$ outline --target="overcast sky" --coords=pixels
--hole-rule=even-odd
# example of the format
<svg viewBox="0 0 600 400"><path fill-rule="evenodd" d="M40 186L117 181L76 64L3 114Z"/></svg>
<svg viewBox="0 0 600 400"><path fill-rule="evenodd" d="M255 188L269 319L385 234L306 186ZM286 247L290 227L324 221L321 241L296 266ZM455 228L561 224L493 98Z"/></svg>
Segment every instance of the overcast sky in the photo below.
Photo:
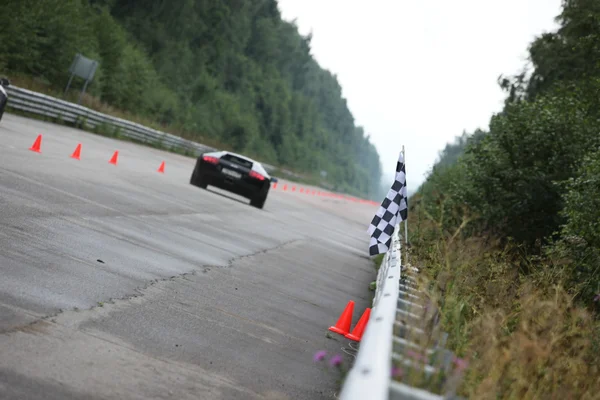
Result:
<svg viewBox="0 0 600 400"><path fill-rule="evenodd" d="M402 145L406 146L407 180L410 193L423 181L445 144L466 130L470 133L478 127L487 129L491 115L501 110L504 95L496 83L499 74L511 75L520 71L527 62L527 48L536 35L557 29L554 19L561 11L560 0L318 0L279 0L279 7L285 20L295 19L301 34L313 33L312 53L321 66L336 74L357 124L363 126L378 150L384 171L384 178L391 183L397 158Z"/></svg>

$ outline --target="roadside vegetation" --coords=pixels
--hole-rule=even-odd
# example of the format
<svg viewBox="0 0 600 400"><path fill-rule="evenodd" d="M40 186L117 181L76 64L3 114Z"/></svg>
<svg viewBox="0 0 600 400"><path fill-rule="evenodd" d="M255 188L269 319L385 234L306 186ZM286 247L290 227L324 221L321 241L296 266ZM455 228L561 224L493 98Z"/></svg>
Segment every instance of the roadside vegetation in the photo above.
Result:
<svg viewBox="0 0 600 400"><path fill-rule="evenodd" d="M558 18L560 30L537 37L529 49L533 72L498 80L508 95L503 110L492 117L488 130L464 134L446 147L425 182L410 200L410 258L432 282L431 289L442 313L441 326L450 334L448 347L470 364L458 393L473 399L596 399L600 390L600 321L600 142L600 2L585 0L567 0Z"/></svg>
<svg viewBox="0 0 600 400"><path fill-rule="evenodd" d="M176 7L163 0L6 0L2 6L3 13L9 17L0 26L0 72L6 75L17 85L76 101L83 83L75 79L70 93L62 94L69 79L68 69L76 53L99 61L100 66L83 102L87 106L99 111L131 120L215 147L234 150L321 181L336 191L369 198L379 198L381 169L378 152L361 127L356 126L335 75L319 66L310 53L311 36L300 36L296 25L282 20L276 0L253 1L195 0L180 1ZM322 180L321 171L328 172Z"/></svg>

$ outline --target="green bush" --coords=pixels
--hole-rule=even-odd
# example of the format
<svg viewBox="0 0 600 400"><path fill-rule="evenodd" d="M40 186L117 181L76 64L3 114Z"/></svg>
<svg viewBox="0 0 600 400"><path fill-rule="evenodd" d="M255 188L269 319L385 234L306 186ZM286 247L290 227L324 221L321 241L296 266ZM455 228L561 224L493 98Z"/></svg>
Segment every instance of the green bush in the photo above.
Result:
<svg viewBox="0 0 600 400"><path fill-rule="evenodd" d="M564 220L559 216L563 205L560 186L554 185L574 176L579 162L591 146L597 142L593 118L587 110L598 101L588 99L585 94L570 86L539 97L533 102L523 101L509 104L502 114L493 117L490 126L490 134L466 150L465 163L468 181L475 189L469 201L484 219L486 229L498 235L510 237L531 246L551 236Z"/></svg>

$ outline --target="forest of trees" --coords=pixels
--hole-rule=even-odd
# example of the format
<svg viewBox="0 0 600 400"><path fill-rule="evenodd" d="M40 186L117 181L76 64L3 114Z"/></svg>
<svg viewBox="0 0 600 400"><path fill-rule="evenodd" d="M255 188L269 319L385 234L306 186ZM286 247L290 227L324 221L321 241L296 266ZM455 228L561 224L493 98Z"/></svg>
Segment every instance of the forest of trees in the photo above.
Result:
<svg viewBox="0 0 600 400"><path fill-rule="evenodd" d="M502 77L497 81L507 94L503 109L492 117L488 128L460 136L440 153L438 161L411 201L412 251L442 294L443 328L452 333L451 346L457 353L471 358L471 366L461 392L471 398L594 398L600 389L597 371L600 343L600 2L596 0L563 0L558 31L540 35L529 45L529 57L533 68L518 76Z"/></svg>
<svg viewBox="0 0 600 400"><path fill-rule="evenodd" d="M3 22L0 26L0 71L9 76L16 74L29 76L58 89L64 88L68 78L68 68L76 53L98 60L100 65L89 92L105 103L132 114L150 118L166 127L173 127L192 139L210 138L237 151L257 157L263 161L311 174L327 171L327 180L338 190L353 194L374 197L380 190L381 167L378 152L361 127L356 126L335 75L319 66L310 53L311 36L303 37L294 24L282 20L276 0L8 0L2 3Z"/></svg>
<svg viewBox="0 0 600 400"><path fill-rule="evenodd" d="M443 196L446 215L453 215L455 219L446 219L447 225L456 224L466 212L478 216L470 225L469 235L488 234L512 240L534 253L540 254L551 246L563 245L572 250L578 266L573 272L573 286L579 288L588 300L600 290L600 122L600 2L593 0L569 0L564 2L563 10L558 19L561 28L556 32L543 34L530 45L530 56L534 69L529 74L500 79L498 84L508 92L504 109L492 117L488 131L478 131L470 135L465 133L441 152L439 160L419 192L434 214L440 212L438 200Z"/></svg>

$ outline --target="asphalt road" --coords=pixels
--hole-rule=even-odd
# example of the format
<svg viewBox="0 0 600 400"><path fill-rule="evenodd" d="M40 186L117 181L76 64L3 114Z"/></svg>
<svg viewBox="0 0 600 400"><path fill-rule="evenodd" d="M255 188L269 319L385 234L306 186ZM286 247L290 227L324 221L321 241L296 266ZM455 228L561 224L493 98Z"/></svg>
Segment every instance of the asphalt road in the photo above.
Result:
<svg viewBox="0 0 600 400"><path fill-rule="evenodd" d="M6 114L0 124L0 399L332 399L338 376L313 364L312 355L321 348L351 358L341 351L349 342L341 337L327 338L327 328L335 322L349 299L356 302L353 324L369 304L368 283L374 279L373 263L368 259L366 230L375 206L278 190L272 191L263 211L249 206L247 200L215 189L203 190L189 185L193 159L64 127ZM38 134L43 134L41 154L28 151ZM82 143L81 161L69 158L78 143ZM107 163L115 150L119 150L118 166ZM167 163L165 175L155 172L163 160Z"/></svg>

